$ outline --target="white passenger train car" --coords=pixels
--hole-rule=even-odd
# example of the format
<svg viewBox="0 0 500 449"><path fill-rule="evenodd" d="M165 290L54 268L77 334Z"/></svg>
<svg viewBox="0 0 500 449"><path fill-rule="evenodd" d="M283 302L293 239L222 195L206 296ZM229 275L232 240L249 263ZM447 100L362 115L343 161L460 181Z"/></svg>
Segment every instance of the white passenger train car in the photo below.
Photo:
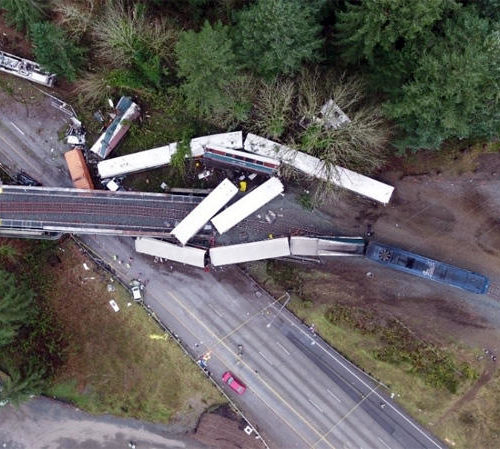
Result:
<svg viewBox="0 0 500 449"><path fill-rule="evenodd" d="M140 116L140 109L138 105L132 101L131 97L121 97L116 107L116 116L103 133L92 146L90 150L99 156L103 159L107 157L114 149L128 131L132 122Z"/></svg>
<svg viewBox="0 0 500 449"><path fill-rule="evenodd" d="M201 268L205 268L205 256L207 252L206 250L187 246L182 247L177 245L152 238L146 238L138 237L135 241L135 248L137 252L189 265L195 266Z"/></svg>
<svg viewBox="0 0 500 449"><path fill-rule="evenodd" d="M169 164L173 155L177 150L177 143L172 143L167 145L99 162L97 166L99 175L102 179L125 175L164 166ZM236 132L223 133L193 138L190 143L191 153L191 157L199 157L203 155L206 147L210 145L231 149L243 148L243 139L241 130Z"/></svg>
<svg viewBox="0 0 500 449"><path fill-rule="evenodd" d="M287 237L282 238L272 239L241 244L216 247L210 249L210 258L212 266L217 266L240 263L273 258L285 257L290 255L289 241Z"/></svg>
<svg viewBox="0 0 500 449"><path fill-rule="evenodd" d="M244 219L259 209L283 192L284 186L278 178L273 177L268 180L253 190L248 193L236 202L231 205L212 219L212 223L220 234L222 234L232 228Z"/></svg>
<svg viewBox="0 0 500 449"><path fill-rule="evenodd" d="M245 150L251 152L264 156L278 159L283 162L292 166L298 170L303 172L310 176L318 178L377 201L386 204L390 201L394 187L342 167L338 166L332 167L332 170L327 170L323 162L319 159L303 152L297 151L283 145L259 136L249 133L245 140L244 146Z"/></svg>
<svg viewBox="0 0 500 449"><path fill-rule="evenodd" d="M171 232L179 241L183 246L223 207L237 194L238 188L227 179L224 179L214 190L183 219Z"/></svg>

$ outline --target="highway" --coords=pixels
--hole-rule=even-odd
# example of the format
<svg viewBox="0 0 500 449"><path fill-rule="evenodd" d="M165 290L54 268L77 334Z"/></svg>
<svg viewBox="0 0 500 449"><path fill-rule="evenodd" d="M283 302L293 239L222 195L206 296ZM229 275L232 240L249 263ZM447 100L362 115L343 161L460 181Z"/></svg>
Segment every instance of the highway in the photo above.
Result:
<svg viewBox="0 0 500 449"><path fill-rule="evenodd" d="M83 240L126 281L137 277L146 282L145 301L167 326L177 334L196 356L212 352L208 365L213 377L219 379L224 371L231 370L248 386L247 391L242 397L226 390L257 426L272 449L300 448L331 449L401 449L444 448L445 446L420 427L392 402L381 388L319 339L285 310L276 318L280 305L234 267L211 273L169 264L155 264L152 259L134 253L132 237L84 236ZM47 185L62 185L64 173L42 170L38 179ZM0 163L16 157L0 142ZM49 151L42 141L31 147L31 151ZM245 354L240 358L237 354L237 344L243 344ZM128 260L132 254L134 259L129 270L121 261ZM0 126L0 134L7 123Z"/></svg>
<svg viewBox="0 0 500 449"><path fill-rule="evenodd" d="M444 446L418 426L390 401L381 387L315 336L292 315L284 311L276 318L280 305L235 267L210 273L167 263L155 264L151 258L135 255L130 270L117 261L126 259L133 250L132 239L86 236L82 239L90 246L124 279L139 277L147 284L145 296L146 303L170 329L174 331L197 357L211 351L208 367L214 377L220 379L223 372L229 369L247 385L248 391L241 397L227 390L239 405L248 413L273 448L400 449L440 448ZM237 344L243 344L244 354L240 359L237 354Z"/></svg>

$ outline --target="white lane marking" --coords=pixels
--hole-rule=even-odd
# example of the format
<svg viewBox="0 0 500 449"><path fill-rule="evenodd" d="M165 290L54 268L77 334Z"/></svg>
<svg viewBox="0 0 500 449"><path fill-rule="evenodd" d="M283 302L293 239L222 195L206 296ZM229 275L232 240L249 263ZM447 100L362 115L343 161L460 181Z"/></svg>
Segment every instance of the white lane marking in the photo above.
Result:
<svg viewBox="0 0 500 449"><path fill-rule="evenodd" d="M327 392L333 397L340 403L341 401L331 390L327 389Z"/></svg>
<svg viewBox="0 0 500 449"><path fill-rule="evenodd" d="M258 352L262 357L265 360L271 365L273 364L271 362L262 352L258 351Z"/></svg>
<svg viewBox="0 0 500 449"><path fill-rule="evenodd" d="M24 136L25 134L16 124L9 120L13 127L20 133Z"/></svg>
<svg viewBox="0 0 500 449"><path fill-rule="evenodd" d="M334 360L347 371L362 384L370 390L370 394L374 394L379 399L385 401L387 400L376 391L359 376L363 375L369 376L360 370L360 368L355 365L340 354L331 346L331 350L323 347L322 343L318 343L318 347L322 349L328 356ZM395 412L405 421L422 435L436 447L440 449L446 449L439 444L422 429L397 409L394 405L389 402L386 402L389 407ZM294 322L292 318L283 313L282 318L286 319L291 325L299 330L304 335L311 337L305 330ZM330 350L336 351L336 355L332 354ZM348 365L352 366L355 369L350 369ZM354 370L360 372L360 375L357 374Z"/></svg>
<svg viewBox="0 0 500 449"><path fill-rule="evenodd" d="M279 342L277 342L277 345L288 355L290 355L290 352Z"/></svg>
<svg viewBox="0 0 500 449"><path fill-rule="evenodd" d="M223 313L222 315L213 305L209 303L208 305L219 317L223 317Z"/></svg>
<svg viewBox="0 0 500 449"><path fill-rule="evenodd" d="M378 440L382 443L389 449L392 449L391 446L390 446L383 440L379 437L378 436Z"/></svg>
<svg viewBox="0 0 500 449"><path fill-rule="evenodd" d="M308 399L309 402L322 413L324 413L322 409L318 406L320 405L318 405L310 399Z"/></svg>

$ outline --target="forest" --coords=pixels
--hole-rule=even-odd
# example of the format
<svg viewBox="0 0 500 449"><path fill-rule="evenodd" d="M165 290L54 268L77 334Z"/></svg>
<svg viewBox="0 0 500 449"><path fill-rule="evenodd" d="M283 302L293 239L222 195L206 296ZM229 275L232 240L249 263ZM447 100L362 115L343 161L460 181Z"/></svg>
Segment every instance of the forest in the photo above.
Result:
<svg viewBox="0 0 500 449"><path fill-rule="evenodd" d="M496 0L372 0L356 1L334 0L113 0L0 0L6 22L25 34L32 46L33 56L44 68L69 82L72 99L87 108L102 104L109 96L125 94L138 98L149 117L138 132L143 150L166 142L166 138L184 138L206 131L242 129L260 134L318 156L328 164L338 163L368 173L382 166L388 156L426 150L441 151L448 142L491 142L497 139L500 127L499 91L500 71L500 2ZM329 98L351 119L345 126L325 129L315 119Z"/></svg>

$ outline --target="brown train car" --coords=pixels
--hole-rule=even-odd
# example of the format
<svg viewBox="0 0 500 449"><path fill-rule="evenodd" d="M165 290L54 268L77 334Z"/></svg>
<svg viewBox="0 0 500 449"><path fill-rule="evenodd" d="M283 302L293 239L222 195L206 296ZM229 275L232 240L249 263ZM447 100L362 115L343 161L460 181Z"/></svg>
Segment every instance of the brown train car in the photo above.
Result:
<svg viewBox="0 0 500 449"><path fill-rule="evenodd" d="M69 171L73 184L75 188L84 189L89 189L94 190L94 185L92 179L82 152L79 148L74 148L64 154Z"/></svg>

